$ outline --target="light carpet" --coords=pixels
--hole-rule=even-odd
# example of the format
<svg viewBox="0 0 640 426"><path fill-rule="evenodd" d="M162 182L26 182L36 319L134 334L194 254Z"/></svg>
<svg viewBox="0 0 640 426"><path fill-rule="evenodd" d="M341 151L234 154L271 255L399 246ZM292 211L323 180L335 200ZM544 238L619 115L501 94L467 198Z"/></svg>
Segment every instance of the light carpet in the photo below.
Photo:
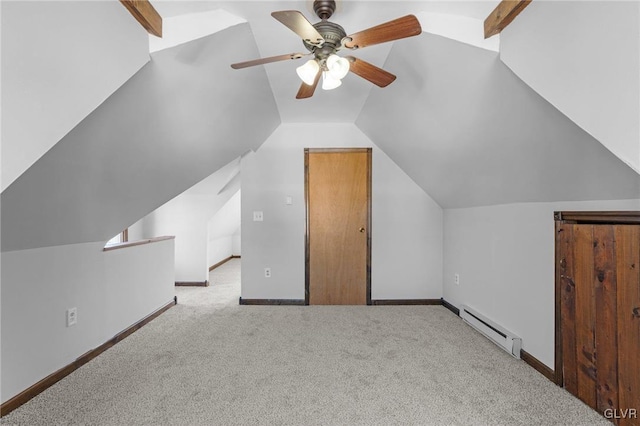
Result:
<svg viewBox="0 0 640 426"><path fill-rule="evenodd" d="M94 425L384 425L399 424L444 425L610 425L601 416L519 360L512 358L442 306L239 306L240 260L232 260L211 273L211 288L176 288L179 304L3 419L2 424L29 425L89 424Z"/></svg>

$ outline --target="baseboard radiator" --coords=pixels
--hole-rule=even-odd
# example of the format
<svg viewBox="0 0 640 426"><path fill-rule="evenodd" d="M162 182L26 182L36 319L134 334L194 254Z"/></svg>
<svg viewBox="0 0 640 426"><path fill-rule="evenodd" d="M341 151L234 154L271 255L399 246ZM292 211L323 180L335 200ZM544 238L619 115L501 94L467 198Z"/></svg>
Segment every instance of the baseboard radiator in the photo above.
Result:
<svg viewBox="0 0 640 426"><path fill-rule="evenodd" d="M460 309L460 317L471 326L516 358L520 359L520 354L522 343L522 339L468 306L462 305Z"/></svg>

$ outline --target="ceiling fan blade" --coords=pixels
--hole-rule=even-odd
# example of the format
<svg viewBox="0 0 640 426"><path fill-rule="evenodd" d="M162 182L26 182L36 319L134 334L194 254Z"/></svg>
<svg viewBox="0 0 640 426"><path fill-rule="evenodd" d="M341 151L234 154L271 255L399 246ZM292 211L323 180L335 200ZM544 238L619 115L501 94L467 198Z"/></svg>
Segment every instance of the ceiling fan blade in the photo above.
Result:
<svg viewBox="0 0 640 426"><path fill-rule="evenodd" d="M380 87L385 87L391 83L396 79L396 76L384 70L365 61L356 58L352 56L344 57L350 61L350 66L349 70L355 74L375 84Z"/></svg>
<svg viewBox="0 0 640 426"><path fill-rule="evenodd" d="M322 73L319 69L312 85L308 85L303 82L296 96L296 99L303 99L312 97L314 93L320 79Z"/></svg>
<svg viewBox="0 0 640 426"><path fill-rule="evenodd" d="M347 41L344 42L344 46L348 48L359 48L391 41L418 35L422 32L421 26L417 18L413 15L408 15L353 34L346 37Z"/></svg>
<svg viewBox="0 0 640 426"><path fill-rule="evenodd" d="M294 53L289 54L281 55L270 57L257 59L239 63L232 64L231 67L234 69L240 69L273 62L298 59L302 57L311 54Z"/></svg>
<svg viewBox="0 0 640 426"><path fill-rule="evenodd" d="M313 45L319 45L323 44L325 40L322 36L310 22L306 18L301 12L294 10L286 10L284 11L280 11L272 12L272 16L297 34L304 40Z"/></svg>

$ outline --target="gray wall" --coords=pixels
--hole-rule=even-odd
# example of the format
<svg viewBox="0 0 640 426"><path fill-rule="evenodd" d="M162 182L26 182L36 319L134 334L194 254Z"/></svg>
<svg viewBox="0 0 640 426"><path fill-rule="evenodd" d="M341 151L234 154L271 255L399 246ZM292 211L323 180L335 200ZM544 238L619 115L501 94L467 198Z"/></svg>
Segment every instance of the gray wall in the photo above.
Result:
<svg viewBox="0 0 640 426"><path fill-rule="evenodd" d="M85 119L2 193L2 251L106 240L246 151L258 147L280 123L278 111L262 66L240 72L232 70L229 65L237 58L237 50L241 49L251 56L259 56L248 24L242 24L205 38L153 54L151 61Z"/></svg>

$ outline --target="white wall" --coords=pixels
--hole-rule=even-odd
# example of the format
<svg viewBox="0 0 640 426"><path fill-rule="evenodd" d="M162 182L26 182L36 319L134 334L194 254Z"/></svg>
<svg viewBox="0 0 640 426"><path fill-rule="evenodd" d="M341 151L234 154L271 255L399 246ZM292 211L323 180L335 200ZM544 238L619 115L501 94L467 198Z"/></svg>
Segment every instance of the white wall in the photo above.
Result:
<svg viewBox="0 0 640 426"><path fill-rule="evenodd" d="M640 200L608 201L515 204L459 209L445 209L444 214L444 299L455 305L467 304L523 338L523 348L548 366L554 369L554 223L553 212L579 210L640 210ZM454 273L460 274L460 285L454 285Z"/></svg>
<svg viewBox="0 0 640 426"><path fill-rule="evenodd" d="M529 5L518 17L516 21L501 33L501 59L524 81L557 108L598 140L633 169L640 173L640 6L637 1L536 1Z"/></svg>
<svg viewBox="0 0 640 426"><path fill-rule="evenodd" d="M241 191L238 190L215 214L208 222L208 240L207 251L208 265L211 266L235 254L234 249L234 235L240 226L241 208Z"/></svg>
<svg viewBox="0 0 640 426"><path fill-rule="evenodd" d="M217 262L210 263L208 230L210 220L234 197L239 205L240 198L238 194L240 183L236 178L239 168L239 160L235 159L183 193L161 206L132 226L136 237L148 238L167 235L175 235L175 281L204 281L208 279L208 267ZM211 249L217 256L219 251L226 253L223 258L231 255L232 246L230 237L237 227L232 225L226 234L216 234L215 238L228 237L226 242L218 241L219 245ZM223 214L225 220L233 216L233 207ZM237 220L239 223L239 211L237 211Z"/></svg>
<svg viewBox="0 0 640 426"><path fill-rule="evenodd" d="M208 241L207 250L207 265L212 266L225 259L229 258L233 253L233 240L232 236L225 236Z"/></svg>
<svg viewBox="0 0 640 426"><path fill-rule="evenodd" d="M144 223L142 219L127 228L128 230L128 237L129 241L137 241L141 240L145 238L146 233L144 229Z"/></svg>
<svg viewBox="0 0 640 426"><path fill-rule="evenodd" d="M174 295L174 243L172 239L149 244L103 252L104 242L97 242L2 253L1 276L2 288L1 311L1 401L5 401L62 367L72 362L81 355L105 342L124 329L171 301ZM77 306L78 323L74 326L66 328L66 309Z"/></svg>
<svg viewBox="0 0 640 426"><path fill-rule="evenodd" d="M2 10L2 186L3 190L146 63L149 59L147 32L119 2L107 1L93 2L71 1L26 2L20 1L3 1L0 6Z"/></svg>
<svg viewBox="0 0 640 426"><path fill-rule="evenodd" d="M148 233L144 235L145 239L154 236L175 235L175 281L204 281L208 279L207 239L207 220L225 200L216 200L216 196L196 195L183 194L175 198L150 214L143 219Z"/></svg>
<svg viewBox="0 0 640 426"><path fill-rule="evenodd" d="M237 256L241 256L241 225L236 232L232 235L232 255Z"/></svg>
<svg viewBox="0 0 640 426"><path fill-rule="evenodd" d="M304 257L305 214L304 197L304 147L373 147L372 208L372 299L412 299L441 297L442 251L442 209L359 130L353 124L282 124L254 154L242 159L242 298L304 299L305 266ZM263 211L264 222L253 222L252 216L255 210ZM272 268L272 278L264 278L264 267ZM285 205L286 196L292 196L293 205Z"/></svg>

